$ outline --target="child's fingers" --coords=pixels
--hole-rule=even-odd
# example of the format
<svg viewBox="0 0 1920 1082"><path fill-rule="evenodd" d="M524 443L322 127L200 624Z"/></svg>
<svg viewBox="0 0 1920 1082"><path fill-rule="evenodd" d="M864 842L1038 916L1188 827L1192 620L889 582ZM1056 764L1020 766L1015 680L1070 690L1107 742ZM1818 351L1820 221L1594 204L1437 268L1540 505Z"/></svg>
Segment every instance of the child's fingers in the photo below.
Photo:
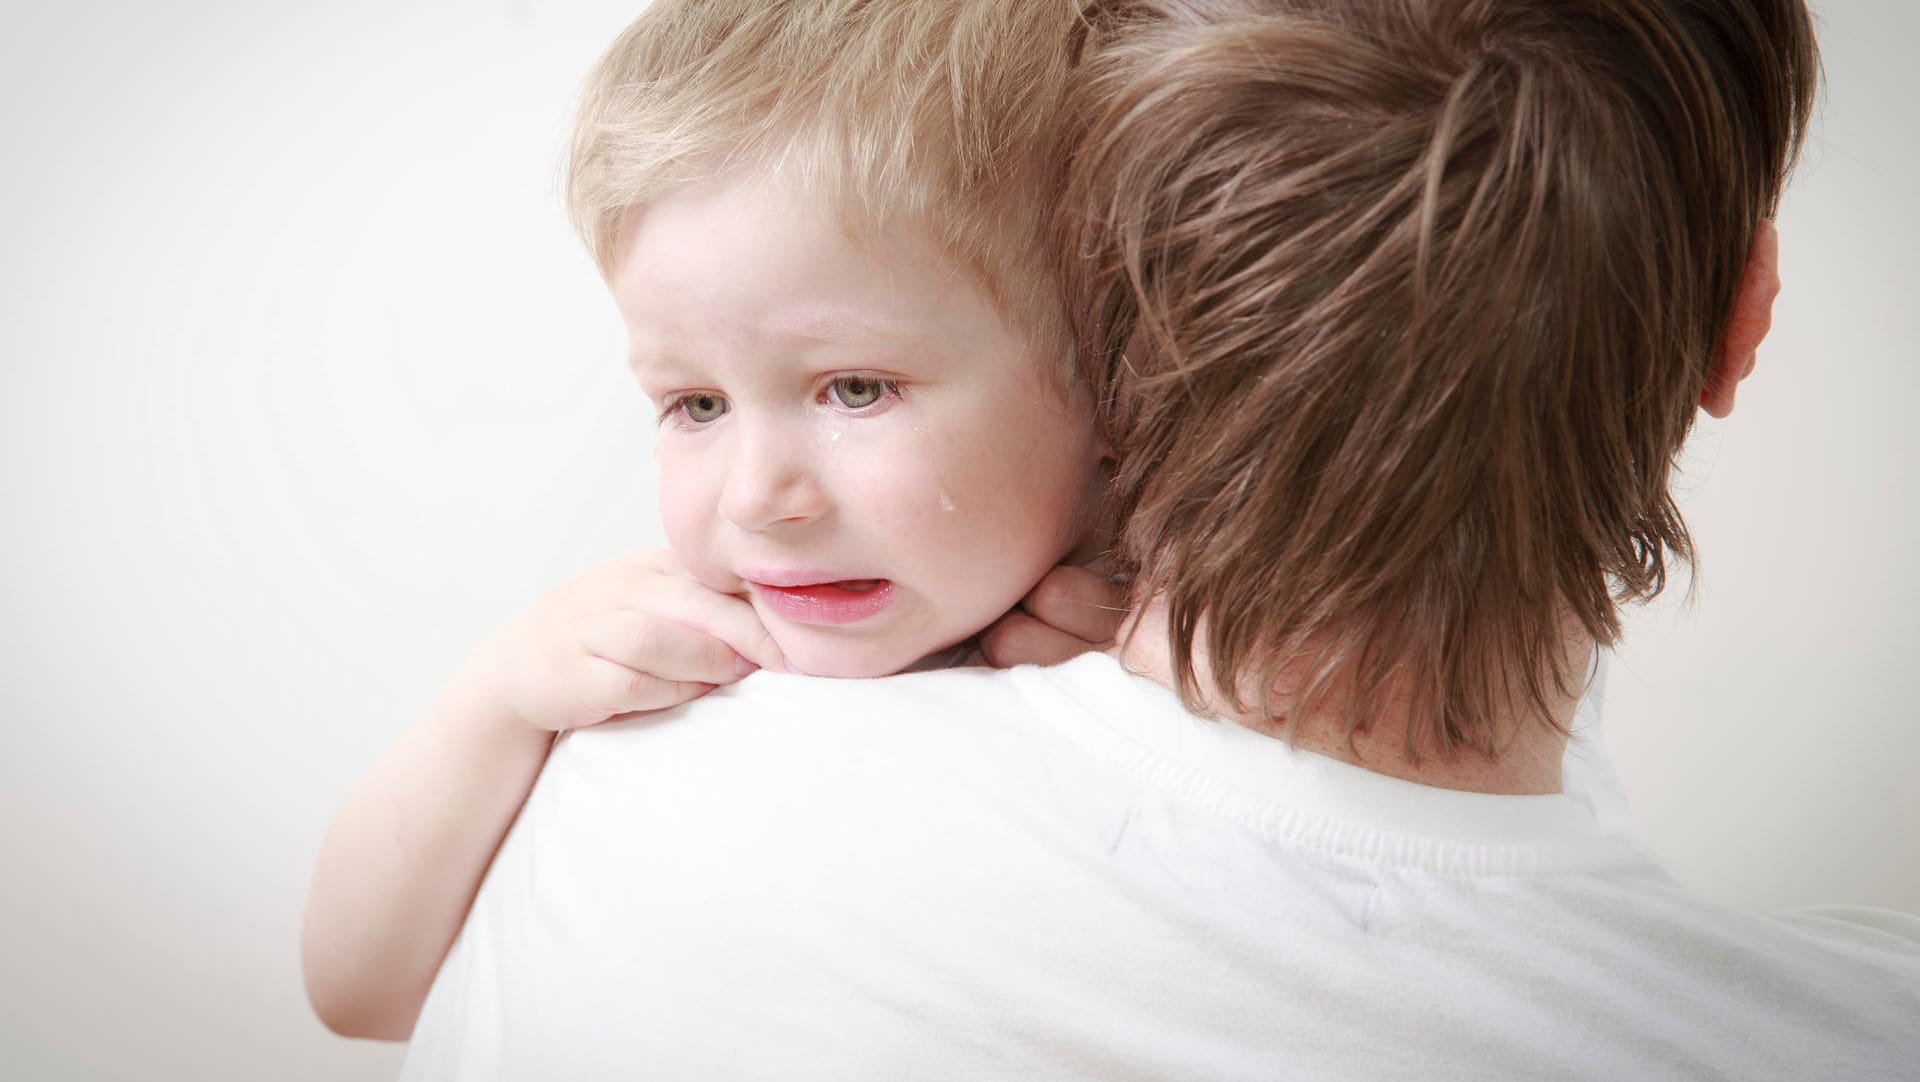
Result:
<svg viewBox="0 0 1920 1082"><path fill-rule="evenodd" d="M743 599L716 592L691 579L676 575L653 575L636 586L628 604L633 610L666 617L720 641L740 657L759 667L778 672L787 669L784 656L750 604Z"/></svg>
<svg viewBox="0 0 1920 1082"><path fill-rule="evenodd" d="M706 591L706 596L699 604L705 613L698 626L730 646L737 655L760 667L776 672L787 671L785 656L749 602L739 598Z"/></svg>
<svg viewBox="0 0 1920 1082"><path fill-rule="evenodd" d="M1103 644L1091 642L1066 633L1015 609L980 634L980 647L990 664L1003 668L1021 664L1055 664L1101 648Z"/></svg>
<svg viewBox="0 0 1920 1082"><path fill-rule="evenodd" d="M584 658L580 676L583 709L567 728L578 728L597 724L610 719L661 710L703 696L714 689L714 684L695 681L668 680L618 664L596 656Z"/></svg>
<svg viewBox="0 0 1920 1082"><path fill-rule="evenodd" d="M625 668L663 681L719 684L732 683L751 670L731 646L714 636L667 616L631 610L618 610L599 615L582 628L582 643L592 655Z"/></svg>
<svg viewBox="0 0 1920 1082"><path fill-rule="evenodd" d="M1045 625L1088 643L1107 644L1115 639L1125 615L1125 599L1121 591L1106 576L1082 567L1063 565L1051 569L1022 601L1019 607Z"/></svg>

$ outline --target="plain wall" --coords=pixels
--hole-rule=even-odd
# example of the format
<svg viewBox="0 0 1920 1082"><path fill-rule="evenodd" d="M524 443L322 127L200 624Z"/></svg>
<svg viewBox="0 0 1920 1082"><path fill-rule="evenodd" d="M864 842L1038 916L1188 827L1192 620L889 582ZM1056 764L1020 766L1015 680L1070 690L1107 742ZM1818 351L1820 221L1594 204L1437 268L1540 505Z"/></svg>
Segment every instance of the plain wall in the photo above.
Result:
<svg viewBox="0 0 1920 1082"><path fill-rule="evenodd" d="M393 1075L400 1048L334 1039L307 1012L298 972L297 930L311 863L330 814L484 631L548 585L627 548L657 546L646 409L624 374L616 315L564 222L554 183L567 110L577 82L637 4L263 3L68 4L12 13L0 53L0 425L0 709L10 742L0 761L0 1061L11 1078L378 1079ZM1836 900L1920 910L1920 735L1906 680L1920 636L1920 439L1907 419L1920 384L1920 229L1908 204L1920 158L1920 117L1907 58L1920 15L1903 2L1824 3L1829 92L1807 160L1780 218L1786 285L1773 335L1730 423L1705 425L1690 451L1686 506L1705 558L1694 609L1667 602L1640 616L1613 669L1607 729L1648 843L1700 892L1757 909Z"/></svg>

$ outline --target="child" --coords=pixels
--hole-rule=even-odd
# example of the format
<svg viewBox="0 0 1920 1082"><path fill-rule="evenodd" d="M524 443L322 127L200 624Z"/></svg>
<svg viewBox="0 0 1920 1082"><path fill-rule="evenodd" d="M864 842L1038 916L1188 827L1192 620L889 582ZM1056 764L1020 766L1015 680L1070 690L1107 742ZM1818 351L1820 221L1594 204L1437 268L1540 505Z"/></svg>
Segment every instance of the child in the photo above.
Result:
<svg viewBox="0 0 1920 1082"><path fill-rule="evenodd" d="M338 817L320 856L302 940L309 994L323 1021L344 1034L403 1039L486 866L538 772L556 732L673 705L760 667L850 678L892 674L963 643L1009 610L1086 535L1098 451L1089 404L1077 380L1050 259L1047 197L1059 189L1056 138L1074 7L1062 1L992 0L965 3L727 0L655 4L614 44L587 86L572 150L569 206L623 313L636 377L659 412L660 509L673 552L621 559L543 597L467 661L435 705L365 780ZM1077 626L1099 639L1115 618L1092 608Z"/></svg>

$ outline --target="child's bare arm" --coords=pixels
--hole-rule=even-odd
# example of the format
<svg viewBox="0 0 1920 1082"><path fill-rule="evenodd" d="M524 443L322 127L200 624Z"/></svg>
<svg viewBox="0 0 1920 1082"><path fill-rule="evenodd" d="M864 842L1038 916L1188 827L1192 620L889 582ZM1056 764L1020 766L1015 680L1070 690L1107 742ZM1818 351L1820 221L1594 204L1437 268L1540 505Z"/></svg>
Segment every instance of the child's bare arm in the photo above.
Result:
<svg viewBox="0 0 1920 1082"><path fill-rule="evenodd" d="M310 1002L325 1025L343 1035L396 1040L407 1039L442 958L450 947L495 852L536 779L555 732L681 703L738 678L756 665L784 668L784 660L748 604L693 583L666 552L624 557L544 595L473 654L428 711L357 786L331 826L318 858L302 934L303 965Z"/></svg>

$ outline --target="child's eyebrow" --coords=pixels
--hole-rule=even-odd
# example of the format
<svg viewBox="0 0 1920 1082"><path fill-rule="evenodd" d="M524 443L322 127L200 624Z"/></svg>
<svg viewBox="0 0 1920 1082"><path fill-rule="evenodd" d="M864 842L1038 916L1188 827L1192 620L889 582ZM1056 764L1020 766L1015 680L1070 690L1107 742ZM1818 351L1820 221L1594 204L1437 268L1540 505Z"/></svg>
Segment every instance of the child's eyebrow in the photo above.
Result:
<svg viewBox="0 0 1920 1082"><path fill-rule="evenodd" d="M938 337L939 327L883 317L872 312L840 307L797 308L773 314L762 320L751 337L764 345L788 348L828 347L895 348L920 345ZM693 343L670 336L631 344L626 363L634 373L676 367Z"/></svg>
<svg viewBox="0 0 1920 1082"><path fill-rule="evenodd" d="M662 367L673 363L674 358L669 352L653 348L639 349L630 348L627 358L627 365L630 371L638 374L650 369Z"/></svg>
<svg viewBox="0 0 1920 1082"><path fill-rule="evenodd" d="M771 340L810 345L892 345L920 340L927 336L927 329L877 316L873 313L855 309L835 308L797 308L770 316L760 331Z"/></svg>

